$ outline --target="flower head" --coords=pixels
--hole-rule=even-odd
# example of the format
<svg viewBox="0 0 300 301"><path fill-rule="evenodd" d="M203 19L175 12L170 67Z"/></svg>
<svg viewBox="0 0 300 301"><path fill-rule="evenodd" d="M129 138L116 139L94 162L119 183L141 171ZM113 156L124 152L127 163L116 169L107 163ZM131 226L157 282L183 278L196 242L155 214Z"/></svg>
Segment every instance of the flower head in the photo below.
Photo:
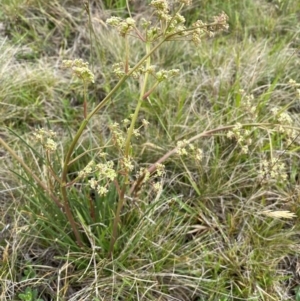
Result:
<svg viewBox="0 0 300 301"><path fill-rule="evenodd" d="M88 62L85 62L81 59L76 59L74 60L64 60L63 63L63 67L66 68L71 68L73 75L74 75L82 80L87 83L92 82L90 83L94 83L94 75L91 71L88 66Z"/></svg>

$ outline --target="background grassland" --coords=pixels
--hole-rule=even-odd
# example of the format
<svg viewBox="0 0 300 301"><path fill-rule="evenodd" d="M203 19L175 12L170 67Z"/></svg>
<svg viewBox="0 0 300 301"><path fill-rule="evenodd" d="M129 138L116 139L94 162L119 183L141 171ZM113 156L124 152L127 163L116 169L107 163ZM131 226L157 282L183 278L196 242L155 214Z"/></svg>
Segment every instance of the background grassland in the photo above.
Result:
<svg viewBox="0 0 300 301"><path fill-rule="evenodd" d="M113 260L107 260L104 254L108 244L111 225L108 217L113 205L102 199L97 200L105 230L91 236L88 224L83 223L91 248L81 249L77 247L63 215L44 194L31 184L19 166L4 150L0 150L0 205L1 229L10 224L10 230L0 233L0 300L22 300L19 294L29 290L43 300L181 300L206 301L251 300L300 300L296 295L300 284L299 271L299 187L298 180L299 158L299 137L287 150L284 144L285 137L274 129L267 129L261 126L250 128L253 141L248 154L242 154L240 148L222 132L197 140L195 144L204 150L203 162L197 164L191 155L183 158L175 156L167 160L163 191L156 193L150 186L140 194L137 205L139 214L133 213L123 225ZM222 10L229 16L230 30L212 39L205 40L198 47L186 42L175 43L169 42L153 55L152 62L162 69L180 68L180 76L162 83L142 108L140 119L145 118L151 123L139 139L133 141L136 165L147 166L158 159L179 141L208 130L238 123L252 123L243 106L240 89L253 96L260 124L272 122L271 108L278 107L291 115L294 127L299 128L300 98L287 82L292 78L300 84L300 3L294 0L276 1L240 1L194 0L193 5L184 11L188 25L199 18L208 21ZM82 119L82 86L72 79L70 73L60 67L63 59L83 58L88 61L95 75L95 84L89 87L89 108L96 106L114 86L116 79L112 73L112 64L123 60L124 48L123 41L115 31L105 25L106 18L112 15L127 16L126 1L89 1L93 31L82 1L0 0L0 66L1 136L43 180L47 178L37 147L30 148L33 130L39 127L48 127L57 132L60 140L57 159L63 155L63 146L67 145ZM133 112L139 92L137 82L130 79L121 88L101 113L92 120L76 152L77 156L91 149L106 146L110 138L109 121L121 121ZM263 158L268 158L279 153L286 166L287 180L264 185L258 179L258 172ZM71 193L79 218L85 222L88 218L84 209L85 193L76 187ZM150 14L144 1L130 1L133 17L139 19ZM144 53L143 45L138 41L131 39L130 62L132 66ZM265 210L288 210L297 216L292 219L275 218L261 214ZM82 169L95 154L90 152L73 166L74 174Z"/></svg>

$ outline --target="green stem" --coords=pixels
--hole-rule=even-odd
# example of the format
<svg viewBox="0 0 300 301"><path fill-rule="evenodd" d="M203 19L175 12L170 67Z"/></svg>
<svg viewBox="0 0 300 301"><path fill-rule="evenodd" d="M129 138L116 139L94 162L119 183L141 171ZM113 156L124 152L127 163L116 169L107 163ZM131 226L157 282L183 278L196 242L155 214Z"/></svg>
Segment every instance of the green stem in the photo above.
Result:
<svg viewBox="0 0 300 301"><path fill-rule="evenodd" d="M71 143L69 150L65 158L64 163L61 179L61 190L62 196L65 212L72 228L74 234L76 238L76 240L79 246L82 246L83 244L72 213L67 195L67 184L68 164L69 162L74 149L80 137L88 122L87 118L81 124L81 125L72 142Z"/></svg>
<svg viewBox="0 0 300 301"><path fill-rule="evenodd" d="M113 252L114 246L118 236L118 228L121 222L121 217L120 219L121 211L125 202L125 193L128 183L129 175L127 170L124 181L122 189L119 195L119 199L115 215L113 227L113 232L111 237L110 246L108 254L108 257L111 258ZM130 127L128 131L125 143L125 150L124 157L128 159L130 156L130 148L131 140L133 133L135 125L140 109L143 102L146 91L149 76L149 72L146 72L145 75L139 98L134 114L132 118ZM150 66L151 62L151 58L149 54L151 53L150 47L150 43L148 41L146 44L146 56L148 56L146 60L146 71Z"/></svg>
<svg viewBox="0 0 300 301"><path fill-rule="evenodd" d="M84 101L83 105L84 113L84 119L88 118L87 117L87 84L84 80L83 86L84 84Z"/></svg>
<svg viewBox="0 0 300 301"><path fill-rule="evenodd" d="M114 246L118 236L118 226L120 225L121 221L120 214L121 216L121 211L123 207L125 198L125 191L123 188L119 195L119 200L116 211L113 226L113 231L111 237L109 250L108 254L108 258L111 259L112 257ZM124 185L126 185L125 183Z"/></svg>
<svg viewBox="0 0 300 301"><path fill-rule="evenodd" d="M144 99L144 95L146 94L146 89L148 81L149 73L150 72L146 72L145 75L142 88L141 89L139 99L134 114L132 118L130 127L128 131L127 137L125 143L125 157L129 158L130 144L133 133L135 125L140 109ZM146 62L146 71L150 66L151 62L151 58L152 57L148 56ZM150 44L148 41L146 44L146 54L148 55L150 52Z"/></svg>
<svg viewBox="0 0 300 301"><path fill-rule="evenodd" d="M61 187L62 199L63 197L65 213L69 221L74 234L78 245L82 248L83 244L80 234L78 230L72 213L68 199L67 194L66 184L63 183Z"/></svg>
<svg viewBox="0 0 300 301"><path fill-rule="evenodd" d="M129 70L129 43L128 38L129 37L125 36L125 73L127 74Z"/></svg>

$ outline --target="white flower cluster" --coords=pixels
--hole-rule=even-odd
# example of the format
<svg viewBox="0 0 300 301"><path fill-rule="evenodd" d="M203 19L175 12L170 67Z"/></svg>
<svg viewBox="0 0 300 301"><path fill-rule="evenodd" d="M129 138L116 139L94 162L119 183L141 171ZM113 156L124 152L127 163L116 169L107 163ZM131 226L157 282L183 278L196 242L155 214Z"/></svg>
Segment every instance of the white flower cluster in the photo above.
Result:
<svg viewBox="0 0 300 301"><path fill-rule="evenodd" d="M252 144L252 140L250 137L251 132L248 130L243 128L242 124L238 123L232 128L232 130L227 131L227 138L231 139L235 139L241 148L242 152L242 153L247 154L249 150L249 146Z"/></svg>
<svg viewBox="0 0 300 301"><path fill-rule="evenodd" d="M288 112L280 110L279 108L275 107L271 109L271 111L274 117L275 122L279 124L276 125L276 130L280 133L285 134L287 139L285 140L286 145L290 145L294 139L297 135L296 131L295 130L291 128L293 121L291 117Z"/></svg>
<svg viewBox="0 0 300 301"><path fill-rule="evenodd" d="M260 168L258 176L259 176L259 180L263 182L263 183L267 183L273 181L286 181L287 179L286 167L284 163L279 159L281 158L274 158L274 157L269 160L265 159L261 161Z"/></svg>
<svg viewBox="0 0 300 301"><path fill-rule="evenodd" d="M88 66L89 65L88 62L85 62L81 59L77 59L73 60L64 60L63 63L63 67L66 68L71 68L72 71L74 75L82 80L87 83L92 82L90 83L94 83L94 75L91 71Z"/></svg>
<svg viewBox="0 0 300 301"><path fill-rule="evenodd" d="M100 163L96 164L94 161L90 161L85 168L78 173L78 179L82 179L90 177L92 174L92 178L88 180L89 185L92 189L96 190L99 195L102 196L106 194L107 194L108 190L107 188L112 181L117 177L117 174L114 168L114 164L113 161L108 161L104 163ZM102 153L101 157L105 157L104 153L103 155Z"/></svg>
<svg viewBox="0 0 300 301"><path fill-rule="evenodd" d="M131 18L127 18L124 20L118 17L113 16L113 17L110 18L106 20L106 23L111 26L116 27L121 36L125 37L128 33L134 29L135 24L135 20Z"/></svg>
<svg viewBox="0 0 300 301"><path fill-rule="evenodd" d="M177 141L177 147L176 152L181 156L185 156L189 155L193 157L194 158L196 162L201 162L203 158L203 150L199 148L195 148L195 146L187 141L188 140Z"/></svg>
<svg viewBox="0 0 300 301"><path fill-rule="evenodd" d="M54 152L57 148L57 144L54 140L55 136L56 138L56 133L55 133L51 130L47 130L43 128L37 130L35 131L37 132L33 133L34 137L34 139L40 143L48 152Z"/></svg>

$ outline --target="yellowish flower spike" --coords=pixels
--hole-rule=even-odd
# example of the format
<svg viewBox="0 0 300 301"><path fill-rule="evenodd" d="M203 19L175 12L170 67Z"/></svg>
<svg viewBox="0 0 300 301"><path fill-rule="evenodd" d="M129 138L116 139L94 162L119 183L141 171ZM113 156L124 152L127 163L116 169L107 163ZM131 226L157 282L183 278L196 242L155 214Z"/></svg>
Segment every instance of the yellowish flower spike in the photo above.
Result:
<svg viewBox="0 0 300 301"><path fill-rule="evenodd" d="M289 211L275 211L265 210L267 211L262 211L261 213L267 216L277 218L284 218L291 219L297 217L297 215L296 214Z"/></svg>

